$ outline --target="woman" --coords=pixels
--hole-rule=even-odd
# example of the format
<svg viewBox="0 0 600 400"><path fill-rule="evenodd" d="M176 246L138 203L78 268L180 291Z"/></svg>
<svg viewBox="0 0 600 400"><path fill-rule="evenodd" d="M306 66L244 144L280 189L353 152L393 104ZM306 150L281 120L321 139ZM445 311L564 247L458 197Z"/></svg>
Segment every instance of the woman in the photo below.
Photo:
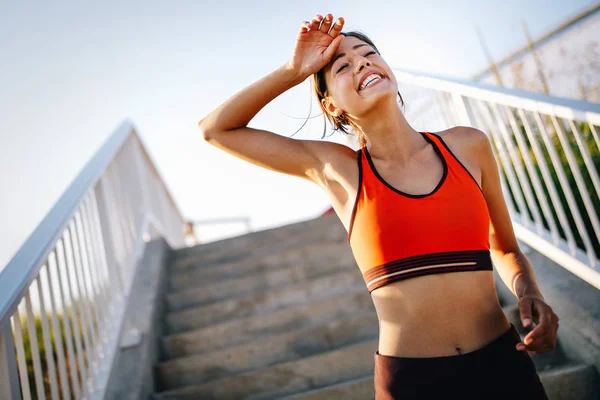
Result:
<svg viewBox="0 0 600 400"><path fill-rule="evenodd" d="M327 14L302 23L291 59L283 66L239 92L199 122L205 141L253 164L313 181L324 190L347 231L350 244L373 300L379 320L379 345L375 355L375 390L377 399L408 398L514 398L542 399L546 396L529 354L548 352L555 348L558 318L546 303L538 287L530 262L518 247L500 185L498 171L489 140L483 132L470 127L455 127L438 133L416 132L405 119L398 103L397 81L376 47L365 35L341 32L345 21ZM248 128L247 124L270 101L312 75L314 88L324 113L335 126L346 133L351 129L358 133L361 148L358 152L337 143L286 138L267 131ZM492 269L492 257L502 279L518 298L523 325L528 328L538 323L522 342L514 327L505 317L496 294Z"/></svg>

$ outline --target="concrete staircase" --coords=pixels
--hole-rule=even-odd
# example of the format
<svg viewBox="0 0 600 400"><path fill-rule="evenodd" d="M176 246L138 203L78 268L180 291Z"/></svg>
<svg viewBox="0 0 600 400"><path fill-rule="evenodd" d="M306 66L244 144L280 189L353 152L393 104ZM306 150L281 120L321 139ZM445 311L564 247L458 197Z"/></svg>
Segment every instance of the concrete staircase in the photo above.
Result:
<svg viewBox="0 0 600 400"><path fill-rule="evenodd" d="M374 399L373 383L374 353L377 348L378 325L374 307L346 240L346 233L335 215L328 215L314 220L178 251L173 254L169 270L169 290L166 296L165 335L161 338L162 361L154 366L155 388L154 399L345 399ZM532 356L550 399L600 399L600 382L595 365L575 361L566 355L560 344L553 353ZM516 305L505 305L504 311L515 326L522 329Z"/></svg>

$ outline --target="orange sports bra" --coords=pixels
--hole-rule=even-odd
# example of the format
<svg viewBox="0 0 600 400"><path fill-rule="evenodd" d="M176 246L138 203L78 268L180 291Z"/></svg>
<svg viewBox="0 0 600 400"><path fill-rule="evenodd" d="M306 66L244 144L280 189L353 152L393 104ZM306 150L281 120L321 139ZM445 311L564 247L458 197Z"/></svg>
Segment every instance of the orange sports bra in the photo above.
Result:
<svg viewBox="0 0 600 400"><path fill-rule="evenodd" d="M366 146L357 151L359 174L359 187L351 217L348 238L355 258L361 269L369 292L392 282L430 274L482 270L492 270L489 236L489 215L487 205L481 189L473 177L447 146L441 137L433 133L420 132L440 157L443 164L443 177L431 193L417 195L405 193L391 186L378 174Z"/></svg>

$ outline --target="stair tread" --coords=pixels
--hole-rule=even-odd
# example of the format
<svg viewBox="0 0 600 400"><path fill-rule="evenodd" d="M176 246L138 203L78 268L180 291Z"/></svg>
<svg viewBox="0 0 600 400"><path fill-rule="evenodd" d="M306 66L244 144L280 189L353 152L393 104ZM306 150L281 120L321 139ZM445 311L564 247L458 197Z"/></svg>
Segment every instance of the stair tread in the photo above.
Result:
<svg viewBox="0 0 600 400"><path fill-rule="evenodd" d="M377 347L377 340L368 340L359 343L295 360L280 363L197 385L192 385L177 389L157 393L158 398L193 398L193 396L210 396L214 398L230 398L243 395L253 398L270 398L281 395L293 393L303 389L309 389L334 383L341 379L335 377L332 372L336 372L343 375L347 379L357 378L366 374L373 368L373 354ZM320 369L328 370L328 374L321 374ZM266 386L267 390L262 390L262 386ZM367 362L371 358L371 363Z"/></svg>
<svg viewBox="0 0 600 400"><path fill-rule="evenodd" d="M309 266L298 263L298 265L286 266L258 273L213 281L208 281L203 284L192 287L185 286L176 291L171 292L167 294L167 302L170 312L176 312L196 306L208 305L214 302L242 297L295 285L344 271L350 274L357 274L358 268L353 265L334 263L323 264L319 266Z"/></svg>
<svg viewBox="0 0 600 400"><path fill-rule="evenodd" d="M339 318L358 312L368 310L375 313L372 301L363 287L362 287L353 289L324 300L314 300L310 302L291 306L269 313L246 317L228 321L195 330L164 336L161 341L164 352L170 357L194 353L204 353L206 348L211 351L233 345L247 342L259 337L281 333L300 328L304 326Z"/></svg>
<svg viewBox="0 0 600 400"><path fill-rule="evenodd" d="M356 264L348 244L336 242L320 242L306 246L289 249L282 249L278 252L274 251L265 254L233 260L217 262L205 265L194 266L185 269L170 267L170 292L196 285L203 286L208 282L215 282L221 280L235 279L239 277L246 277L267 272L287 265L302 263L309 264L343 263ZM322 251L327 249L332 251Z"/></svg>
<svg viewBox="0 0 600 400"><path fill-rule="evenodd" d="M325 365L329 375L337 374L345 377L344 381L359 378L356 374L356 370L363 371L363 375L368 375L372 373L374 366L373 353L376 348L379 340L375 339L362 341L357 344L349 345L294 360L282 362L197 385L192 385L170 391L164 392L170 395L208 395L212 393L235 396L239 387L243 386L249 395L263 396L283 394L273 392L274 388L267 387L263 393L259 389L261 382L268 384L277 381L277 387L284 385L289 389L295 384L302 386L300 390L314 389L318 387L306 387L326 380L331 376L324 378L319 371ZM568 363L564 365L558 365L547 371L539 371L540 378L548 380L563 374L577 374L589 366L573 363ZM329 385L338 384L339 380L329 381ZM223 387L231 388L232 392L227 392ZM285 382L278 381L285 375ZM346 367L340 367L339 363L343 364ZM361 350L357 350L360 346Z"/></svg>
<svg viewBox="0 0 600 400"><path fill-rule="evenodd" d="M262 231L252 232L248 234L226 239L219 241L195 246L174 251L173 256L173 268L181 270L204 263L217 263L227 260L237 260L246 258L250 255L264 255L278 250L301 246L306 243L311 243L333 239L344 240L345 229L338 219L333 216L322 218L313 219Z"/></svg>
<svg viewBox="0 0 600 400"><path fill-rule="evenodd" d="M270 312L295 304L305 303L317 299L329 298L350 288L364 287L364 281L359 273L349 274L345 271L322 277L257 294L253 294L232 299L227 299L215 302L208 305L190 308L185 310L167 313L166 319L169 332L178 332L210 325L227 320Z"/></svg>
<svg viewBox="0 0 600 400"><path fill-rule="evenodd" d="M190 385L181 388L158 393L167 396L181 396L180 398L197 395L208 396L217 396L214 398L226 398L243 394L253 399L271 398L275 396L291 395L338 385L348 381L354 381L366 376L371 376L374 368L373 354L377 346L378 340L374 339L294 360L275 364L197 385ZM565 375L573 376L587 372L591 366L583 364L568 363L563 365L555 366L551 370L537 372L545 384ZM337 380L329 376L325 377L318 370L325 369L331 376L334 372L345 377ZM262 383L268 387L261 390ZM356 375L358 371L363 371L361 375ZM351 369L347 372L344 368Z"/></svg>
<svg viewBox="0 0 600 400"><path fill-rule="evenodd" d="M340 348L367 340L377 340L378 336L377 318L375 312L363 311L362 313L317 324L300 329L269 336L216 351L172 359L158 364L155 368L156 373L161 382L160 387L167 387L172 388L195 382L204 382L266 366L298 359Z"/></svg>

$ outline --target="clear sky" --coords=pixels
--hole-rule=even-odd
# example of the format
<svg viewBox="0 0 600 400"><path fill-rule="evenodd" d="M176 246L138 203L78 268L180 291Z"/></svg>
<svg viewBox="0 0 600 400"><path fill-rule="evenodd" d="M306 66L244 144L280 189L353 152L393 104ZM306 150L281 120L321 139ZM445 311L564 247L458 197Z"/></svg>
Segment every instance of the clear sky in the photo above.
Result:
<svg viewBox="0 0 600 400"><path fill-rule="evenodd" d="M263 170L220 151L203 142L196 127L197 121L241 88L287 62L300 24L317 13L329 13L346 18L346 29L359 29L372 37L390 66L467 79L487 66L474 26L482 28L492 55L497 59L526 43L519 20L525 19L534 38L596 1L583 0L389 1L341 1L319 0L297 1L122 1L106 0L92 3L77 1L0 1L0 201L0 270L7 262L98 148L125 118L131 118L186 219L250 216L255 230L316 216L330 205L318 187L301 179ZM311 94L306 82L273 101L250 125L288 135L296 131L309 111ZM295 137L317 139L322 135L321 119L313 120ZM211 232L200 232L201 239Z"/></svg>

